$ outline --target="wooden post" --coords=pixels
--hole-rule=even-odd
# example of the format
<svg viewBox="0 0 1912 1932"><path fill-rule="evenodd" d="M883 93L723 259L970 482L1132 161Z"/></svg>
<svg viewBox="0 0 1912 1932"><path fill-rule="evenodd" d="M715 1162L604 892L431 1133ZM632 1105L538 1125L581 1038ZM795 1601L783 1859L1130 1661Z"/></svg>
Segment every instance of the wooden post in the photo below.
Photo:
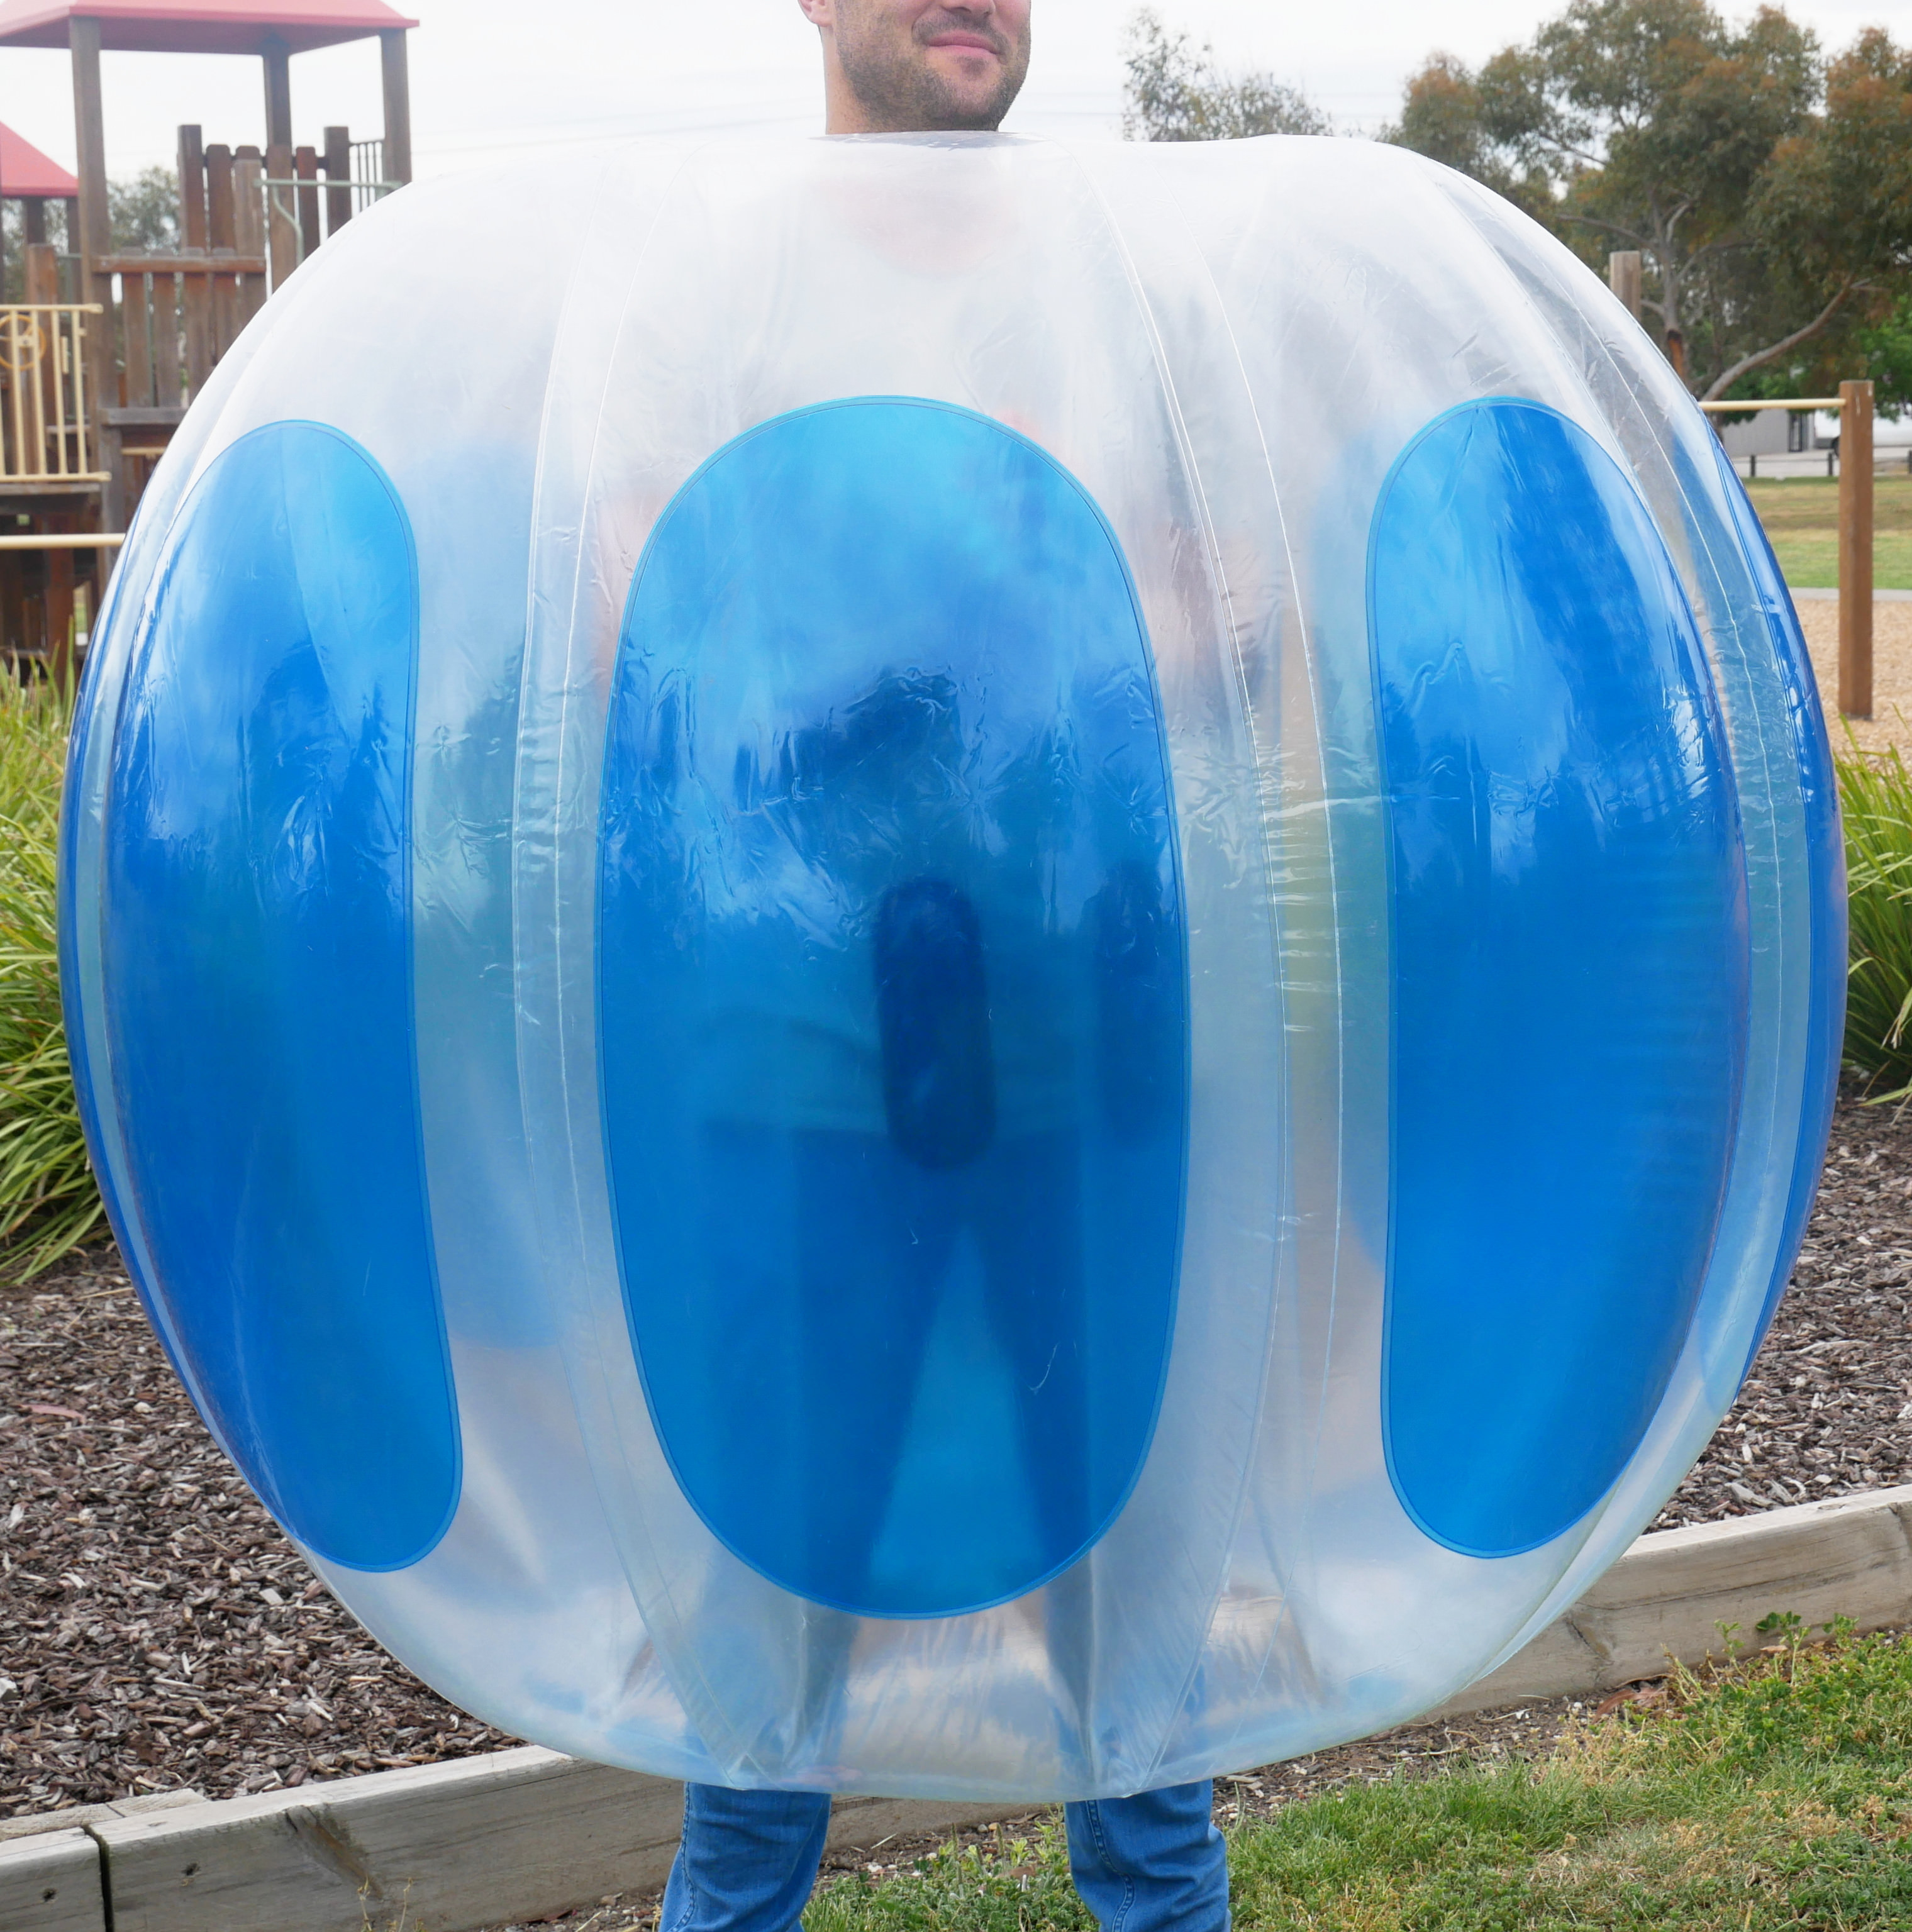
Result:
<svg viewBox="0 0 1912 1932"><path fill-rule="evenodd" d="M110 251L110 236L100 64L100 24L98 20L77 16L68 22L75 102L80 233L74 251L83 257L83 271L91 278L94 260ZM89 298L101 298L97 290Z"/></svg>
<svg viewBox="0 0 1912 1932"><path fill-rule="evenodd" d="M136 408L150 406L155 400L153 393L153 363L149 346L149 289L153 278L144 274L124 274L122 278L126 402Z"/></svg>
<svg viewBox="0 0 1912 1932"><path fill-rule="evenodd" d="M233 190L233 166L230 148L224 144L213 144L206 149L206 161L208 191L208 224L210 250L214 256L236 253L236 231ZM238 325L237 286L229 273L211 275L213 351L215 360L226 353L236 336Z"/></svg>
<svg viewBox="0 0 1912 1932"><path fill-rule="evenodd" d="M350 139L349 127L334 125L324 129L323 167L329 183L326 199L326 230L328 239L336 235L352 216Z"/></svg>
<svg viewBox="0 0 1912 1932"><path fill-rule="evenodd" d="M16 392L16 400L24 404L32 394L35 382L40 388L37 410L28 404L31 413L26 422L15 422L20 446L16 450L16 459L29 474L37 472L47 460L47 440L43 426L54 419L59 376L56 358L41 355L37 377L30 370L21 369L14 379L23 387ZM31 244L25 249L24 299L29 304L53 303L59 300L59 268L57 251L50 244Z"/></svg>
<svg viewBox="0 0 1912 1932"><path fill-rule="evenodd" d="M1848 716L1869 718L1873 710L1873 581L1874 572L1873 384L1869 381L1847 381L1840 386L1838 585L1840 710Z"/></svg>
<svg viewBox="0 0 1912 1932"><path fill-rule="evenodd" d="M279 187L269 188L266 203L266 244L272 290L276 292L299 264L299 237L293 190ZM272 181L283 182L293 177L293 159L290 148L275 144L266 151L266 175Z"/></svg>
<svg viewBox="0 0 1912 1932"><path fill-rule="evenodd" d="M302 260L309 258L322 244L319 193L317 189L318 156L311 146L302 146L295 151L294 172L302 184L296 192Z"/></svg>
<svg viewBox="0 0 1912 1932"><path fill-rule="evenodd" d="M185 367L178 282L173 274L158 274L150 279L151 323L156 402L161 407L179 407L184 399Z"/></svg>
<svg viewBox="0 0 1912 1932"><path fill-rule="evenodd" d="M1643 257L1640 250L1610 252L1608 257L1609 284L1613 292L1637 322L1640 318L1642 299Z"/></svg>
<svg viewBox="0 0 1912 1932"><path fill-rule="evenodd" d="M267 146L292 146L292 116L290 94L290 48L275 35L266 40L262 58L264 70Z"/></svg>
<svg viewBox="0 0 1912 1932"><path fill-rule="evenodd" d="M266 221L262 181L265 164L258 148L248 146L234 151L235 243L241 255L257 258L266 254ZM265 275L248 273L241 275L239 285L239 322L242 328L257 313L266 298Z"/></svg>
<svg viewBox="0 0 1912 1932"><path fill-rule="evenodd" d="M205 157L207 192L207 244L212 251L236 251L236 214L233 193L233 159L231 149L224 143L209 146Z"/></svg>
<svg viewBox="0 0 1912 1932"><path fill-rule="evenodd" d="M97 18L75 16L68 20L68 33L75 105L78 182L80 281L82 299L101 303L103 314L88 319L86 361L92 444L104 448L104 411L108 396L117 392L113 374L112 278L97 272L95 264L111 250L100 65L101 23ZM124 481L116 475L103 491L104 528L115 532L125 529Z"/></svg>
<svg viewBox="0 0 1912 1932"><path fill-rule="evenodd" d="M8 568L0 568L0 650L11 655L26 649L28 634L24 575L25 558L5 560Z"/></svg>
<svg viewBox="0 0 1912 1932"><path fill-rule="evenodd" d="M206 246L206 212L202 128L195 124L182 124L178 130L179 168L181 212L180 230L182 248L188 250L203 250Z"/></svg>
<svg viewBox="0 0 1912 1932"><path fill-rule="evenodd" d="M178 129L182 247L188 252L203 253L208 247L208 218L202 128L197 124L183 124ZM214 362L209 279L203 275L182 277L179 298L182 309L185 376L188 394L196 395L209 376Z"/></svg>
<svg viewBox="0 0 1912 1932"><path fill-rule="evenodd" d="M59 271L57 251L52 245L44 242L29 245L26 250L24 300L29 304L54 303L59 300Z"/></svg>
<svg viewBox="0 0 1912 1932"><path fill-rule="evenodd" d="M73 672L73 632L75 600L74 554L70 548L50 550L47 557L46 619L47 631L47 669L55 685L63 687L71 681Z"/></svg>
<svg viewBox="0 0 1912 1932"><path fill-rule="evenodd" d="M23 239L27 244L44 243L48 239L44 198L35 196L25 199L23 204Z"/></svg>
<svg viewBox="0 0 1912 1932"><path fill-rule="evenodd" d="M392 28L380 31L384 114L383 172L386 180L408 184L412 178L412 148L406 30Z"/></svg>

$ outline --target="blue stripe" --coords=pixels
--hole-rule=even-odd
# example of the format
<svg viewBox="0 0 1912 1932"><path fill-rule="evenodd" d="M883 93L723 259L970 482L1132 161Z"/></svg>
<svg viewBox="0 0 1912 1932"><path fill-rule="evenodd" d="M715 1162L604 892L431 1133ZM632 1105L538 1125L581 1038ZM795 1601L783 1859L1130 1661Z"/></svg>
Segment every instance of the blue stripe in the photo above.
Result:
<svg viewBox="0 0 1912 1932"><path fill-rule="evenodd" d="M1475 1556L1511 1556L1559 1536L1600 1502L1637 1446L1664 1392L1701 1288L1722 1202L1744 1066L1748 952L1743 871L1730 770L1695 624L1659 536L1631 482L1592 440L1558 413L1527 402L1493 398L1439 418L1403 453L1377 506L1370 556L1370 631L1393 878L1392 1208L1387 1294L1384 1419L1390 1473L1404 1505L1432 1538Z"/></svg>
<svg viewBox="0 0 1912 1932"><path fill-rule="evenodd" d="M980 416L911 400L860 399L778 418L720 451L666 509L633 583L614 682L602 809L599 993L604 1125L629 1322L653 1420L684 1492L716 1536L761 1574L809 1599L873 1616L953 1616L1023 1594L1077 1559L1121 1509L1151 1440L1175 1310L1186 1118L1187 970L1168 779L1147 639L1114 535L1081 487L1036 448Z"/></svg>
<svg viewBox="0 0 1912 1932"><path fill-rule="evenodd" d="M460 1491L459 1438L434 1268L419 1138L410 968L410 799L418 587L409 524L389 481L362 448L320 424L284 422L254 432L220 455L190 497L122 698L106 807L104 971L107 1023L133 1198L116 1204L143 1228L161 1298L209 1420L261 1498L296 1539L331 1562L369 1570L410 1565L443 1536Z"/></svg>

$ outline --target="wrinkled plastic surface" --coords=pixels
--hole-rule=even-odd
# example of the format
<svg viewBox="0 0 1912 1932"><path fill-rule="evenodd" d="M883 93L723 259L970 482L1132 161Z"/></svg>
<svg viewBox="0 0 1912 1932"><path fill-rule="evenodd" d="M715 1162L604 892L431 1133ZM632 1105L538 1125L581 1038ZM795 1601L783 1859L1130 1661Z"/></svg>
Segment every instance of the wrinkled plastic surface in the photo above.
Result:
<svg viewBox="0 0 1912 1932"><path fill-rule="evenodd" d="M1393 1144L1384 1422L1397 1492L1431 1535L1476 1556L1514 1556L1562 1535L1606 1494L1640 1441L1685 1342L1714 1240L1744 1070L1747 968L1743 872L1723 734L1697 631L1663 543L1619 466L1567 418L1527 401L1492 399L1449 412L1409 446L1382 490L1369 569L1381 768L1391 830Z"/></svg>
<svg viewBox="0 0 1912 1932"><path fill-rule="evenodd" d="M1338 140L1081 148L983 136L635 148L407 190L327 244L227 358L155 476L101 616L71 755L63 874L64 980L83 1112L116 1227L155 1325L210 1426L345 1602L407 1664L491 1724L602 1760L729 1784L1026 1798L1119 1793L1302 1752L1412 1717L1495 1665L1578 1594L1654 1515L1731 1400L1796 1250L1824 1142L1838 1037L1844 934L1835 803L1811 671L1769 554L1706 422L1596 280L1504 202L1398 149ZM549 272L500 284L481 240L514 224L542 236Z"/></svg>
<svg viewBox="0 0 1912 1932"><path fill-rule="evenodd" d="M598 1020L605 1147L624 1292L649 1407L674 1474L705 1524L741 1560L802 1598L861 1615L956 1615L1026 1594L1092 1545L1133 1486L1153 1430L1174 1306L1185 1108L1186 980L1168 788L1145 636L1118 549L1092 504L1051 459L985 417L917 402L867 400L797 412L746 433L701 470L661 518L636 574L620 642L601 808Z"/></svg>
<svg viewBox="0 0 1912 1932"><path fill-rule="evenodd" d="M152 630L125 688L107 802L112 824L103 970L122 992L107 1012L109 1049L139 1135L128 1137L126 1175L194 1384L227 1446L277 1516L315 1552L361 1569L412 1565L439 1540L458 1496L458 1454L416 1124L407 846L416 590L404 513L371 460L334 431L294 422L260 428L222 454L198 485L185 532L155 598Z"/></svg>

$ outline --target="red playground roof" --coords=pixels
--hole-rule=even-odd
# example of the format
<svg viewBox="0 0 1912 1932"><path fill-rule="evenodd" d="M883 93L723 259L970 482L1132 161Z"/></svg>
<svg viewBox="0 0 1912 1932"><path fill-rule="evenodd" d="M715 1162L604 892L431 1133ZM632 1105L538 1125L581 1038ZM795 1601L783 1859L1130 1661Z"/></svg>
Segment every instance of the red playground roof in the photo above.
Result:
<svg viewBox="0 0 1912 1932"><path fill-rule="evenodd" d="M71 197L78 195L78 184L75 178L5 124L0 124L0 197Z"/></svg>
<svg viewBox="0 0 1912 1932"><path fill-rule="evenodd" d="M96 18L101 24L102 47L114 50L258 55L274 41L296 52L418 25L377 0L5 0L0 5L0 44L61 48L68 44L68 22L77 16Z"/></svg>

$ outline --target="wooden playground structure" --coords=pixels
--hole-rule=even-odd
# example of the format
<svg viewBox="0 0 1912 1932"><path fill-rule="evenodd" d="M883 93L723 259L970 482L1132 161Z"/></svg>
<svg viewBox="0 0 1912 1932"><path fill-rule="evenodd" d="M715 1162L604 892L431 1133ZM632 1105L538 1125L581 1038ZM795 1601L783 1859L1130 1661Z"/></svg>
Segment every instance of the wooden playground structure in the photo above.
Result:
<svg viewBox="0 0 1912 1932"><path fill-rule="evenodd" d="M25 256L18 302L0 302L0 650L9 659L38 658L60 676L152 469L210 372L266 298L325 239L412 176L407 33L416 24L378 0L0 0L0 46L67 47L71 62L78 172L70 176L11 131L0 128L0 197L22 202ZM263 146L205 142L200 125L182 124L179 134L179 248L167 254L116 252L110 217L101 70L104 52L224 53L260 61L267 139ZM291 56L314 49L374 38L380 46L385 124L379 137L355 140L349 128L328 126L317 143L294 141ZM65 206L65 250L49 239L48 204Z"/></svg>

